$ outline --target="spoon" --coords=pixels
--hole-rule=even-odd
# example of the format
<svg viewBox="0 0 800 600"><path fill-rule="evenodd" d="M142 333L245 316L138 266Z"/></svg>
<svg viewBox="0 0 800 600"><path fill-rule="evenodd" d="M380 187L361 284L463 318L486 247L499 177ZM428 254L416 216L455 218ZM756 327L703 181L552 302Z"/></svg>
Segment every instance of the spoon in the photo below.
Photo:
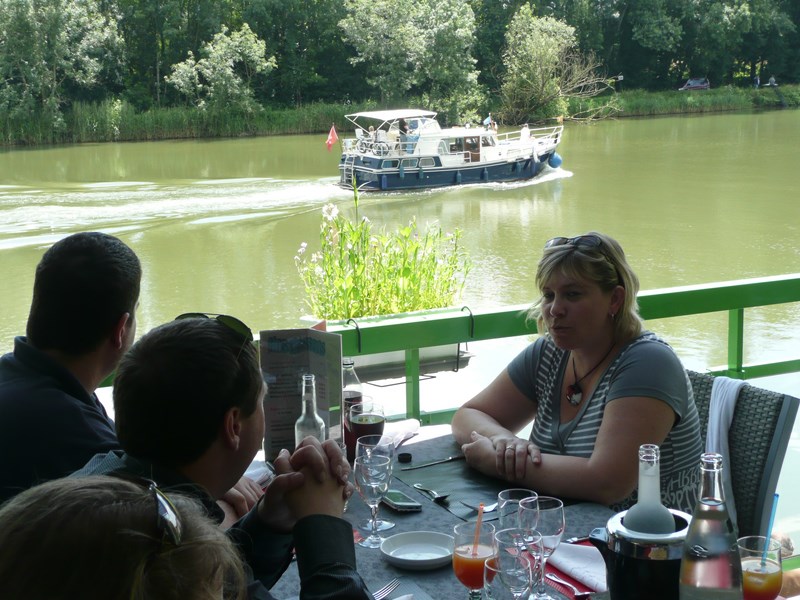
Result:
<svg viewBox="0 0 800 600"><path fill-rule="evenodd" d="M431 497L433 501L440 504L444 503L449 496L449 494L441 494L434 490L423 487L421 483L414 483L413 487L427 494Z"/></svg>

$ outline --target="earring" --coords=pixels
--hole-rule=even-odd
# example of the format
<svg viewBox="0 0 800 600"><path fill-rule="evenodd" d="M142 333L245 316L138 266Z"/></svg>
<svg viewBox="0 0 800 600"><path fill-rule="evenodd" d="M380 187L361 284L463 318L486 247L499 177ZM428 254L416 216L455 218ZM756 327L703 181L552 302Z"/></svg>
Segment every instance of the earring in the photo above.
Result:
<svg viewBox="0 0 800 600"><path fill-rule="evenodd" d="M612 322L615 318L616 313L610 313L610 316L612 320Z"/></svg>

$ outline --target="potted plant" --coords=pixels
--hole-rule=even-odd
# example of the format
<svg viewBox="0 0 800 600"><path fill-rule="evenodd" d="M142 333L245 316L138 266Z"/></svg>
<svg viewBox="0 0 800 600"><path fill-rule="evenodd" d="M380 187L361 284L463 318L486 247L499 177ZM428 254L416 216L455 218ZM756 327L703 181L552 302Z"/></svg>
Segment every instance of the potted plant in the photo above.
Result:
<svg viewBox="0 0 800 600"><path fill-rule="evenodd" d="M390 231L384 227L378 228L365 216L360 217L358 211L358 192L354 189L355 219L348 219L333 203L323 207L318 250L310 250L307 243L302 243L295 257L295 263L306 290L306 302L314 318L342 322L352 319L381 317L388 318L403 313L404 318L410 312L450 307L460 298L471 265L467 252L461 244L462 233L458 228L448 234L437 224L428 225L423 232L414 217L406 224ZM360 372L370 364L391 362L402 364L403 356L374 355L370 357L356 357ZM438 350L455 358L459 349L449 346ZM424 349L426 354L437 353L435 349Z"/></svg>

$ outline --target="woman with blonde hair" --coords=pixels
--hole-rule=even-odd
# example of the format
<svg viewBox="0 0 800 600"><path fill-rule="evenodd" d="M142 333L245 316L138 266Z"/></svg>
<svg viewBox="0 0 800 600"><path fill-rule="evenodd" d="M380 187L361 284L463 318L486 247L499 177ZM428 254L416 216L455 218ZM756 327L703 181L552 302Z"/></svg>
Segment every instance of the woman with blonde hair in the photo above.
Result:
<svg viewBox="0 0 800 600"><path fill-rule="evenodd" d="M0 598L63 600L212 600L245 598L245 582L239 555L228 537L204 515L202 507L194 500L177 494L165 495L151 482L144 480L134 482L107 476L53 480L22 492L0 508Z"/></svg>
<svg viewBox="0 0 800 600"><path fill-rule="evenodd" d="M638 476L638 447L653 442L661 447L662 498L667 506L690 512L695 506L698 483L697 461L701 451L699 420L688 377L675 352L655 334L645 331L637 309L638 279L627 262L621 246L610 236L594 232L579 236L553 238L546 243L537 269L536 283L541 295L530 311L542 335L519 354L493 382L458 410L451 425L471 467L546 495L600 502L620 511L634 503ZM529 441L515 436L533 420Z"/></svg>

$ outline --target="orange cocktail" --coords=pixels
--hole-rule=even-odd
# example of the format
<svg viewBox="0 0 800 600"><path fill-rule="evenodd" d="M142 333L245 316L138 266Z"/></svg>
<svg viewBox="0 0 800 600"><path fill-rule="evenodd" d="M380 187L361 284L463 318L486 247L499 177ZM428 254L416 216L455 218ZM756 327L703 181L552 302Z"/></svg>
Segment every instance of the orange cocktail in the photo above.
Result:
<svg viewBox="0 0 800 600"><path fill-rule="evenodd" d="M468 600L480 600L482 596L482 590L484 586L484 565L486 560L496 555L496 544L494 539L495 527L490 523L482 522L481 517L483 513L479 513L478 522L474 523L464 522L454 526L454 541L453 564L454 573L459 581L468 588Z"/></svg>
<svg viewBox="0 0 800 600"><path fill-rule="evenodd" d="M453 556L453 566L455 575L466 587L473 590L483 588L484 584L484 567L486 560L494 556L495 552L494 548L490 545L482 544L475 546L471 544L464 544L455 548Z"/></svg>
<svg viewBox="0 0 800 600"><path fill-rule="evenodd" d="M769 560L763 561L758 558L748 558L742 560L743 580L743 590L744 600L773 600L779 595L782 584L782 577L781 566L776 562Z"/></svg>

